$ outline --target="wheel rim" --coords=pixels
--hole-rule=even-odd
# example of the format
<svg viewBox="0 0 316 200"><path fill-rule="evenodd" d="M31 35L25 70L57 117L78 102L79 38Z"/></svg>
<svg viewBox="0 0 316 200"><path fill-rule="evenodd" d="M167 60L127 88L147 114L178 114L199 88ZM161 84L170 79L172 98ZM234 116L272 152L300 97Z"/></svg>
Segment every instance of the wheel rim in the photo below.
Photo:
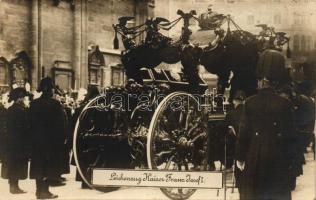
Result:
<svg viewBox="0 0 316 200"><path fill-rule="evenodd" d="M192 95L180 92L176 92L169 95L160 103L155 112L149 127L147 145L147 160L149 168L153 169L185 171L191 171L204 170L206 166L206 148L207 146L205 117L199 109L198 100ZM171 199L186 199L193 195L196 189L182 188L161 188L162 192ZM175 99L183 100L181 109L176 109L172 105Z"/></svg>
<svg viewBox="0 0 316 200"><path fill-rule="evenodd" d="M99 96L91 100L83 109L79 115L78 119L77 119L74 131L73 148L73 152L74 158L78 172L84 182L91 188L103 191L109 190L105 187L100 187L92 185L92 170L94 167L101 168L106 167L108 163L106 158L108 157L107 150L107 144L114 141L109 141L109 138L103 137L102 133L110 132L111 128L108 127L104 129L104 126L98 126L104 123L104 117L107 109L106 104L106 95L102 96ZM101 137L97 137L100 133ZM113 121L117 118L112 118Z"/></svg>

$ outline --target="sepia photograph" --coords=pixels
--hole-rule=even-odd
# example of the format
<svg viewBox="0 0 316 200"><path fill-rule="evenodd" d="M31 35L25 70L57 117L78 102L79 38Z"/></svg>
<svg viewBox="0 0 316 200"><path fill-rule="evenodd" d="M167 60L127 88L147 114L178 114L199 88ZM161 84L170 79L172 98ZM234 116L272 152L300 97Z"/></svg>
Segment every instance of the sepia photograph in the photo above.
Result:
<svg viewBox="0 0 316 200"><path fill-rule="evenodd" d="M316 200L315 130L316 126L316 0L0 0L0 200L25 200L48 199L73 200Z"/></svg>

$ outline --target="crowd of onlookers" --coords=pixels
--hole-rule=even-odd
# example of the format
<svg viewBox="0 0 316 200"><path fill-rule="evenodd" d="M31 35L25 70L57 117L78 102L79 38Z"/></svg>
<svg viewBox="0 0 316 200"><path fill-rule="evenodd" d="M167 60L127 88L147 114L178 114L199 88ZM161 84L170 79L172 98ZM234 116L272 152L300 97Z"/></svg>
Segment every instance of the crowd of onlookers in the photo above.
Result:
<svg viewBox="0 0 316 200"><path fill-rule="evenodd" d="M92 91L98 95L98 91L97 87L91 86L88 90L80 89L75 97L72 97L55 86L51 78L47 77L42 79L37 90L31 93L28 83L23 87L14 86L9 92L6 92L1 95L0 112L0 145L1 177L8 180L11 194L19 194L27 192L19 188L19 181L28 178L36 180L36 197L39 199L46 199L57 198L57 195L52 194L49 190L49 186L60 186L64 185L65 178L61 176L70 172L70 154L72 147L72 135L78 113L91 96L89 91Z"/></svg>
<svg viewBox="0 0 316 200"><path fill-rule="evenodd" d="M246 98L243 91L238 91L232 98L234 109L227 112L225 120L229 135L233 137L235 141L233 145L233 157L235 168L236 185L239 190L241 200L259 199L268 200L291 200L291 190L295 189L297 177L303 174L303 166L306 162L304 155L306 148L311 145L315 155L315 137L314 133L315 121L315 81L303 81L299 83L292 81L282 85L280 80L284 76L283 71L285 61L283 55L276 51L265 51L266 57L279 58L268 62L264 69L257 68L262 77L258 79L258 91L256 95ZM89 87L87 92L81 89L75 97L60 90L53 82L51 78L47 77L42 79L36 91L30 92L29 86L21 87L14 87L8 92L1 95L0 112L0 159L2 164L1 171L1 177L8 180L11 194L26 193L19 186L19 181L28 178L36 180L36 195L38 199L49 199L58 197L49 191L49 186L60 186L65 184L62 175L70 172L70 163L74 164L71 154L74 127L80 112L88 102L99 94L98 88L94 86ZM82 181L82 188L89 187L81 179L75 178ZM276 65L274 60L282 60L281 65ZM269 66L272 70L266 70Z"/></svg>

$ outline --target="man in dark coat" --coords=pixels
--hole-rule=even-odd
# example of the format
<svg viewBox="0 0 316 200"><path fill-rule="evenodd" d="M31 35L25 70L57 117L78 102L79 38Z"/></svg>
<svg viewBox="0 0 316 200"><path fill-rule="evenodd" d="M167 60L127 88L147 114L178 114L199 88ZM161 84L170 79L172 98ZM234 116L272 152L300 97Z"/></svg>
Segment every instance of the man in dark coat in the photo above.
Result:
<svg viewBox="0 0 316 200"><path fill-rule="evenodd" d="M292 126L293 122L291 114L291 105L290 101L276 94L274 89L274 85L281 82L284 76L285 60L282 54L276 51L267 50L259 60L258 73L258 85L259 89L258 94L251 97L246 100L242 121L240 128L240 137L236 152L237 166L243 171L242 188L240 195L241 200L291 200L291 189L290 172L295 155L295 148L293 148L295 141L294 131Z"/></svg>
<svg viewBox="0 0 316 200"><path fill-rule="evenodd" d="M5 142L7 135L7 110L4 105L0 101L0 162L3 161L4 156L6 153L5 154L6 147L5 149L6 142Z"/></svg>
<svg viewBox="0 0 316 200"><path fill-rule="evenodd" d="M225 118L225 122L226 126L228 129L228 138L230 138L226 141L230 141L227 145L228 149L227 150L233 157L234 160L235 156L235 150L236 144L238 141L239 136L240 138L239 129L241 121L241 118L244 107L245 96L244 92L239 90L235 94L233 98L233 101L234 109L229 111L226 116ZM239 168L238 169L235 162L235 169L234 173L236 181L236 186L238 189L240 193L241 191L241 176L242 174Z"/></svg>
<svg viewBox="0 0 316 200"><path fill-rule="evenodd" d="M13 105L8 108L7 117L7 128L6 149L6 153L4 157L1 173L2 178L8 179L10 186L10 193L15 194L25 193L25 191L21 190L18 185L19 180L27 179L28 173L28 165L29 155L30 149L28 120L26 107L24 103L24 97L28 94L24 88L15 88L10 93L9 101L14 101Z"/></svg>
<svg viewBox="0 0 316 200"><path fill-rule="evenodd" d="M55 99L59 101L62 106L63 110L63 118L65 127L64 128L66 138L65 139L61 156L62 175L63 174L69 174L70 172L70 153L71 147L69 143L72 141L69 141L69 140L71 136L69 124L69 117L71 117L71 109L70 112L66 106L65 106L63 101L62 100L63 98L60 89L56 91L55 92ZM48 184L51 186L61 186L65 185L64 181L67 180L63 177L62 176L58 177L54 177L57 179L50 179L48 180Z"/></svg>
<svg viewBox="0 0 316 200"><path fill-rule="evenodd" d="M47 181L49 179L54 179L59 178L63 171L62 166L62 158L64 143L66 137L64 127L65 127L64 112L60 103L51 97L53 97L55 87L51 78L48 77L41 80L38 90L42 92L42 94L40 98L33 101L30 106L30 120L33 143L33 149L31 157L30 176L31 179L36 179L36 195L38 199L46 199L57 198L57 196L49 192L49 187Z"/></svg>

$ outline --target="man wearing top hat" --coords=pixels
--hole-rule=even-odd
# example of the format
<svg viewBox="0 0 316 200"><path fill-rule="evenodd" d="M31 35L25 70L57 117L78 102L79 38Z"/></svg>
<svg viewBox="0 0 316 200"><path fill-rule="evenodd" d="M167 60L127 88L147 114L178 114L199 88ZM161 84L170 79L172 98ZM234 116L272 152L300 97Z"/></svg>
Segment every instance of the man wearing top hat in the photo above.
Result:
<svg viewBox="0 0 316 200"><path fill-rule="evenodd" d="M56 88L51 78L47 77L42 79L39 86L38 91L42 92L41 97L33 101L30 106L30 119L31 131L33 142L32 146L33 150L31 155L30 178L36 180L36 193L37 199L49 199L56 198L59 196L50 193L49 189L48 180L59 178L63 172L62 159L61 161L64 143L66 137L64 127L65 127L64 112L62 106L53 96Z"/></svg>
<svg viewBox="0 0 316 200"><path fill-rule="evenodd" d="M30 143L29 126L26 106L23 99L27 96L27 91L23 88L15 88L10 92L9 97L9 102L14 101L13 105L8 108L7 113L7 124L6 149L3 161L3 165L1 170L1 174L2 178L8 179L10 187L10 193L15 194L20 194L26 192L20 189L18 184L20 180L26 179L28 175L28 164L30 149Z"/></svg>

